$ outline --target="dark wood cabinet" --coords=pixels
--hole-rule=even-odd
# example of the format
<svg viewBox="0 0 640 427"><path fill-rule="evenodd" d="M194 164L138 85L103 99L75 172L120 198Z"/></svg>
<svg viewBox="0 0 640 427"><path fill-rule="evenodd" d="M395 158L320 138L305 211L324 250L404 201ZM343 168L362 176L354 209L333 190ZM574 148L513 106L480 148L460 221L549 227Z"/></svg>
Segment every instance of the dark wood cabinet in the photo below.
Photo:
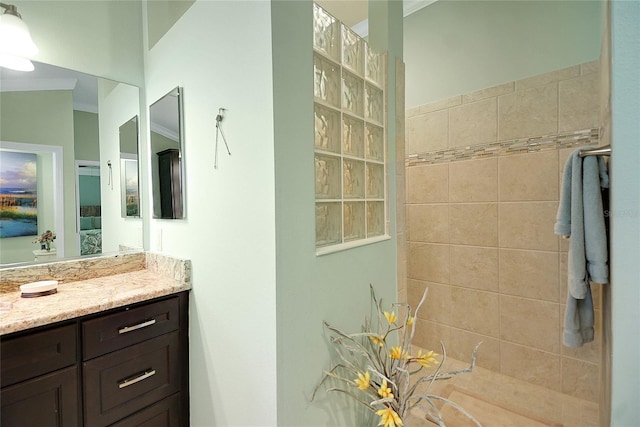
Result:
<svg viewBox="0 0 640 427"><path fill-rule="evenodd" d="M78 426L157 427L189 426L188 353L188 292L178 294L81 318L61 324L3 336L0 349L1 365L1 410L0 419L3 427L74 427Z"/></svg>
<svg viewBox="0 0 640 427"><path fill-rule="evenodd" d="M181 173L181 167L180 150L176 149L168 149L157 153L158 157L159 188L160 196L160 217L166 219L183 218L182 206Z"/></svg>

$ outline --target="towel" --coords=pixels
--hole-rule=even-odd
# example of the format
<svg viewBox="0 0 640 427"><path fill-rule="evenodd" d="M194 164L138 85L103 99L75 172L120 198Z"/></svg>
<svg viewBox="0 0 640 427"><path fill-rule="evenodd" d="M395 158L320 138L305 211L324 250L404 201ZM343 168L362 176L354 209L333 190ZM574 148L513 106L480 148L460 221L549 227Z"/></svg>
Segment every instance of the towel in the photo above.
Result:
<svg viewBox="0 0 640 427"><path fill-rule="evenodd" d="M563 174L560 203L554 230L556 234L570 238L568 258L568 287L563 340L567 347L578 347L593 340L594 334L593 327L594 317L590 286L590 282L601 283L608 283L608 267L607 240L601 192L601 188L608 188L608 177L603 157L589 156L582 159L579 155L580 150L576 150L568 158Z"/></svg>

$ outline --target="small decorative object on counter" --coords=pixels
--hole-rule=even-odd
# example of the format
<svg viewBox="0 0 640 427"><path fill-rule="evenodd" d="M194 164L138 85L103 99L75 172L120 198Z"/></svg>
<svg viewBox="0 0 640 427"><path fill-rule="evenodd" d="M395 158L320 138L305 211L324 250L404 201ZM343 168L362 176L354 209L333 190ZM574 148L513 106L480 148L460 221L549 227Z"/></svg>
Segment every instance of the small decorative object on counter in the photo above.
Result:
<svg viewBox="0 0 640 427"><path fill-rule="evenodd" d="M50 230L47 230L42 234L37 237L34 241L34 243L38 243L41 245L41 249L43 250L50 251L51 249L51 244L56 238L56 233Z"/></svg>
<svg viewBox="0 0 640 427"><path fill-rule="evenodd" d="M459 374L471 372L475 364L478 345L473 350L470 366L465 369L447 372L441 371L447 354L442 343L442 361L436 359L439 355L431 351L414 353L411 343L415 332L415 319L427 296L426 290L414 314L409 304L399 303L392 304L392 311L383 311L382 302L377 300L372 286L371 295L373 320L366 317L362 332L349 334L323 322L337 353L337 361L332 362L332 368L325 372L311 399L325 382L332 383L326 386L326 391L336 391L349 396L378 416L379 425L386 427L406 426L410 412L416 415L415 410L421 411L421 416L440 426L446 426L440 412L442 404L451 406L467 417L475 425L480 426L479 422L464 409L455 403L430 391L432 384L438 380L449 379Z"/></svg>

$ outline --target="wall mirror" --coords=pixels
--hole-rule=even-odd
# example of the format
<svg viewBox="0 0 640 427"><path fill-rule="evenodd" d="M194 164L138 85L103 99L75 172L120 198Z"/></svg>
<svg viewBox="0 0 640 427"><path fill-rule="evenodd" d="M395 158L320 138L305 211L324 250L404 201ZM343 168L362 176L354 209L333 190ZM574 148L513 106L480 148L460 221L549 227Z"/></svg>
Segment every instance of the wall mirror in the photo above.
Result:
<svg viewBox="0 0 640 427"><path fill-rule="evenodd" d="M119 127L120 165L121 213L123 218L131 218L140 217L139 177L138 158L138 138L139 132L138 121L138 117L135 116Z"/></svg>
<svg viewBox="0 0 640 427"><path fill-rule="evenodd" d="M179 219L184 218L184 177L182 125L182 88L176 87L150 106L150 135L151 157L153 212L154 218L171 219Z"/></svg>
<svg viewBox="0 0 640 427"><path fill-rule="evenodd" d="M121 215L119 127L139 113L139 89L134 86L46 64L35 62L35 71L27 73L0 68L0 156L10 153L23 153L27 155L22 161L0 162L2 209L0 216L2 233L0 240L0 265L14 264L115 252L125 248L143 249L142 218L124 219ZM56 238L51 244L52 250L40 258L36 252L42 247L33 241L47 230L55 232ZM6 229L20 227L20 221L31 223L28 231L21 233L3 233ZM24 209L30 209L29 218L13 215L24 202Z"/></svg>

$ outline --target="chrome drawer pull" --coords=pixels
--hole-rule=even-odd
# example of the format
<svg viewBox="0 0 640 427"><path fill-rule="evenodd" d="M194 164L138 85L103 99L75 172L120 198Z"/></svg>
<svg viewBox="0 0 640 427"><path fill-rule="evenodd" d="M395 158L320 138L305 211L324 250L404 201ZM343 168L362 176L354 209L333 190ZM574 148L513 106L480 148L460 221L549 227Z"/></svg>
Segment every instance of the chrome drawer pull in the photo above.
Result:
<svg viewBox="0 0 640 427"><path fill-rule="evenodd" d="M149 326L150 326L156 323L156 319L152 319L133 326L130 326L119 329L119 334L123 334L129 332Z"/></svg>
<svg viewBox="0 0 640 427"><path fill-rule="evenodd" d="M126 379L119 383L118 385L120 389L127 387L141 381L146 379L156 374L156 370L148 370L138 376Z"/></svg>

